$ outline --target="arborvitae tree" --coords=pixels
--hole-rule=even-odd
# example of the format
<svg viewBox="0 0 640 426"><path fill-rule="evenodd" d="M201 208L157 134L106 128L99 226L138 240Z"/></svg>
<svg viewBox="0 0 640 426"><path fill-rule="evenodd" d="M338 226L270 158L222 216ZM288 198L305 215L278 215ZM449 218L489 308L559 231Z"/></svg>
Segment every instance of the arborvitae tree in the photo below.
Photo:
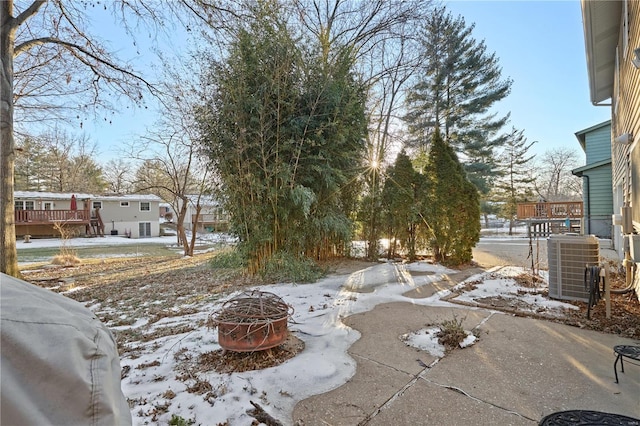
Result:
<svg viewBox="0 0 640 426"><path fill-rule="evenodd" d="M385 174L385 180L382 192L382 210L384 230L390 241L388 254L389 258L396 255L396 245L397 241L406 250L410 260L415 260L416 254L416 241L417 229L420 222L419 211L419 196L421 175L415 171L408 155L403 150L398 155L394 164L388 168Z"/></svg>
<svg viewBox="0 0 640 426"><path fill-rule="evenodd" d="M503 81L497 55L488 52L484 41L477 41L472 35L474 25L468 26L462 17L454 18L444 6L435 10L425 22L420 36L423 52L423 69L416 74L417 80L409 92L407 99L408 113L405 118L412 136L409 145L425 151L435 129L439 129L444 138L462 155L470 180L484 193L488 192L493 168L494 148L503 141L496 134L507 121L508 116L500 117L489 113L491 107L509 94L512 81L508 79Z"/></svg>
<svg viewBox="0 0 640 426"><path fill-rule="evenodd" d="M523 130L518 131L513 127L511 131L507 136L505 145L500 157L500 162L501 178L499 178L495 187L495 193L497 200L502 201L502 212L503 216L509 219L509 235L512 235L513 223L517 213L517 204L526 201L533 193L533 183L535 179L531 172L533 166L532 161L536 155L528 153L529 149L535 144L535 141L529 143L523 133Z"/></svg>
<svg viewBox="0 0 640 426"><path fill-rule="evenodd" d="M424 203L424 220L430 235L430 245L433 251L435 261L448 264L458 264L469 262L472 258L472 249L479 240L480 230L480 217L479 196L476 188L466 177L465 172L454 151L448 143L443 140L437 128L433 135L425 173L427 182L426 189L428 203Z"/></svg>

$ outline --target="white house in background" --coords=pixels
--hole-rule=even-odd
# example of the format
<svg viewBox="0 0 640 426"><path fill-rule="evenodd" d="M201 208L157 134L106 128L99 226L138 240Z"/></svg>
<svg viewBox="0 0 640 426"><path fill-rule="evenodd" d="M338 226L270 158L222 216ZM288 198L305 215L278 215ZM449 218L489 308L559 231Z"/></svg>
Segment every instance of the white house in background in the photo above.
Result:
<svg viewBox="0 0 640 426"><path fill-rule="evenodd" d="M133 238L155 237L160 235L160 229L158 217L159 205L162 200L158 196L143 194L127 194L129 195L97 196L91 200L91 209L99 209L105 228L105 233L113 235L124 235Z"/></svg>
<svg viewBox="0 0 640 426"><path fill-rule="evenodd" d="M184 225L185 229L190 231L194 229L198 232L224 232L228 230L229 224L229 217L219 201L211 195L204 195L200 196L201 213L196 224L196 203L198 199L198 195L187 195L188 200L187 211L185 218ZM178 216L176 212L171 208L170 212L172 213L174 224ZM168 213L168 211L161 210L161 213Z"/></svg>
<svg viewBox="0 0 640 426"><path fill-rule="evenodd" d="M59 235L55 228L55 223L65 223L68 227L73 227L76 233L88 235L102 235L106 234L126 236L133 238L155 237L160 235L158 215L160 198L154 195L133 194L129 195L99 195L79 193L61 193L22 191L15 191L16 235L20 237L25 235L42 236Z"/></svg>

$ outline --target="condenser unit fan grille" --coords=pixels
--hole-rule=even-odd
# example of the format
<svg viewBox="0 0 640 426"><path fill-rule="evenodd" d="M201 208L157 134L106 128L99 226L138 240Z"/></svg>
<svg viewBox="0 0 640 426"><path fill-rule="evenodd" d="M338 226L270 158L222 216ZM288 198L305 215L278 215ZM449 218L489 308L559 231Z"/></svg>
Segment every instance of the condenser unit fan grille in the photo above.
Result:
<svg viewBox="0 0 640 426"><path fill-rule="evenodd" d="M552 235L547 241L549 273L549 296L558 299L583 301L588 302L589 294L584 285L584 275L586 266L599 265L599 243L597 238L593 236L580 236Z"/></svg>

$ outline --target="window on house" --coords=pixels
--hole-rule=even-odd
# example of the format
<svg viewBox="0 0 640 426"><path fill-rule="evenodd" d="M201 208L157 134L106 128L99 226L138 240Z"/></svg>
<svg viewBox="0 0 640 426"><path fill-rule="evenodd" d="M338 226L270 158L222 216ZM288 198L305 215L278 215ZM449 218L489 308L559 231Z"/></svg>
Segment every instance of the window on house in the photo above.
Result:
<svg viewBox="0 0 640 426"><path fill-rule="evenodd" d="M15 200L14 204L15 208L15 210L34 210L35 208L35 201Z"/></svg>
<svg viewBox="0 0 640 426"><path fill-rule="evenodd" d="M129 207L129 201L121 201L120 204L121 207Z"/></svg>
<svg viewBox="0 0 640 426"><path fill-rule="evenodd" d="M46 210L51 210L52 208L52 202L44 202L43 205L43 209Z"/></svg>
<svg viewBox="0 0 640 426"><path fill-rule="evenodd" d="M150 202L140 202L140 211L150 211Z"/></svg>
<svg viewBox="0 0 640 426"><path fill-rule="evenodd" d="M95 209L102 209L102 202L100 201L93 201L92 204L92 208Z"/></svg>

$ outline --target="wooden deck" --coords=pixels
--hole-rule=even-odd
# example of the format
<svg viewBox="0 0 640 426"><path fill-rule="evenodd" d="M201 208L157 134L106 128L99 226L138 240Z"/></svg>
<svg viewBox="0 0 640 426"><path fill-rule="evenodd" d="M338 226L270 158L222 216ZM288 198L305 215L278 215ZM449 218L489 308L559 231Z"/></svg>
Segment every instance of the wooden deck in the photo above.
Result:
<svg viewBox="0 0 640 426"><path fill-rule="evenodd" d="M89 210L15 210L15 220L16 226L27 224L32 225L52 224L58 222L72 222L76 224L89 224L91 217Z"/></svg>
<svg viewBox="0 0 640 426"><path fill-rule="evenodd" d="M76 228L84 227L85 234L90 235L104 235L104 226L98 208L93 212L86 210L15 210L15 224L17 236L32 235L39 235L41 236L58 234L55 227L58 224Z"/></svg>
<svg viewBox="0 0 640 426"><path fill-rule="evenodd" d="M572 201L570 202L554 202L522 203L517 205L517 220L524 221L527 225L527 233L529 237L547 237L552 234L571 233L582 233L583 202L579 201Z"/></svg>
<svg viewBox="0 0 640 426"><path fill-rule="evenodd" d="M191 222L195 229L202 231L227 231L229 227L229 223L228 219L224 218L217 214L201 214L199 215L197 224L195 223L196 215L193 213Z"/></svg>
<svg viewBox="0 0 640 426"><path fill-rule="evenodd" d="M572 201L570 202L550 202L528 203L521 203L517 205L517 216L518 220L537 219L542 219L546 218L551 219L580 219L583 215L583 201Z"/></svg>

